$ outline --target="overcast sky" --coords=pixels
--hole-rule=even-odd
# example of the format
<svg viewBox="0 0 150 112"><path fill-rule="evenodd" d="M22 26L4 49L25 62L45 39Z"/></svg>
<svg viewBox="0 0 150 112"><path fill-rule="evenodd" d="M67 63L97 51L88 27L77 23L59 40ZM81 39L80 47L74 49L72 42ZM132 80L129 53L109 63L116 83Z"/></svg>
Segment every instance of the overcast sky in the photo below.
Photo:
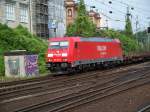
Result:
<svg viewBox="0 0 150 112"><path fill-rule="evenodd" d="M104 26L106 26L106 19L108 19L108 26L112 28L119 29L124 29L125 22L125 15L127 11L127 5L129 5L129 6L134 8L134 10L130 10L130 11L132 15L132 20L134 32L136 28L136 21L138 20L139 22L137 28L138 26L138 30L141 30L146 29L149 23L150 19L150 0L85 0L85 2L89 10L90 5L91 6L96 6L96 8L100 13L101 14L106 16L102 16L103 27ZM109 1L113 2L111 3L113 4L109 4ZM112 11L112 14L109 13L109 11ZM148 18L149 16L149 20ZM107 16L109 17L106 17ZM115 21L116 20L118 21Z"/></svg>

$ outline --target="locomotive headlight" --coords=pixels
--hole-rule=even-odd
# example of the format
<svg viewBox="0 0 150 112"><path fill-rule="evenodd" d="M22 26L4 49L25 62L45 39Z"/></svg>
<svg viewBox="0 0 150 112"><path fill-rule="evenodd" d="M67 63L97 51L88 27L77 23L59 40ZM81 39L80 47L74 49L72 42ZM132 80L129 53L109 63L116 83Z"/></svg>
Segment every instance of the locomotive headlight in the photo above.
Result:
<svg viewBox="0 0 150 112"><path fill-rule="evenodd" d="M48 54L48 57L53 57L53 54Z"/></svg>
<svg viewBox="0 0 150 112"><path fill-rule="evenodd" d="M47 60L50 62L53 60L51 59Z"/></svg>
<svg viewBox="0 0 150 112"><path fill-rule="evenodd" d="M62 57L67 57L69 55L66 53L62 53Z"/></svg>
<svg viewBox="0 0 150 112"><path fill-rule="evenodd" d="M67 58L63 58L63 61L67 61L68 59Z"/></svg>

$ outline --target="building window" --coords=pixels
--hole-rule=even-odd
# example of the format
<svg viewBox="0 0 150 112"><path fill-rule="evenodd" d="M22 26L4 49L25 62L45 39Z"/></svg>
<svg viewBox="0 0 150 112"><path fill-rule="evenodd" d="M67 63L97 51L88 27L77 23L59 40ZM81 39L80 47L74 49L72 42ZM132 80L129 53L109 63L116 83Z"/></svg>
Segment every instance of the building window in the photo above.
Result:
<svg viewBox="0 0 150 112"><path fill-rule="evenodd" d="M72 17L72 10L70 9L68 9L68 17Z"/></svg>
<svg viewBox="0 0 150 112"><path fill-rule="evenodd" d="M6 9L5 12L7 21L8 20L13 20L14 22L15 18L15 4L12 3L8 4L10 3L6 4Z"/></svg>
<svg viewBox="0 0 150 112"><path fill-rule="evenodd" d="M28 23L28 6L24 4L20 4L20 22Z"/></svg>

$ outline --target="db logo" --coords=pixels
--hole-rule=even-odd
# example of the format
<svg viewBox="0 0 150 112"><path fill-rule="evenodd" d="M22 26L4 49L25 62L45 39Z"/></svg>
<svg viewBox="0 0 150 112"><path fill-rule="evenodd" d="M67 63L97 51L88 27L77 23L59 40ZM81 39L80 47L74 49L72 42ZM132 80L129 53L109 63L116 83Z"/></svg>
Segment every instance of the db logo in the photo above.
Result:
<svg viewBox="0 0 150 112"><path fill-rule="evenodd" d="M59 53L59 51L56 51L56 53Z"/></svg>
<svg viewBox="0 0 150 112"><path fill-rule="evenodd" d="M106 51L107 50L107 46L97 46L97 50L100 51Z"/></svg>

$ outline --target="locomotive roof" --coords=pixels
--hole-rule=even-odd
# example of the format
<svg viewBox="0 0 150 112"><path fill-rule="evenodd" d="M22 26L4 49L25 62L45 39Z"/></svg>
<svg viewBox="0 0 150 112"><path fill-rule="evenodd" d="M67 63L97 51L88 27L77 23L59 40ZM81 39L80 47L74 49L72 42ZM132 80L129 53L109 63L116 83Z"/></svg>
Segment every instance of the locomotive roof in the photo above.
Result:
<svg viewBox="0 0 150 112"><path fill-rule="evenodd" d="M112 42L116 39L113 39L105 37L90 37L86 38L82 37L65 37L63 38L52 38L49 40L56 41L61 41L70 39L74 39L74 41L82 41L87 42L85 41L90 42L88 41L93 42Z"/></svg>
<svg viewBox="0 0 150 112"><path fill-rule="evenodd" d="M91 37L85 38L81 37L80 40L82 41L86 41L99 42L111 42L115 40L113 39L108 38L104 37L106 38L98 37Z"/></svg>

